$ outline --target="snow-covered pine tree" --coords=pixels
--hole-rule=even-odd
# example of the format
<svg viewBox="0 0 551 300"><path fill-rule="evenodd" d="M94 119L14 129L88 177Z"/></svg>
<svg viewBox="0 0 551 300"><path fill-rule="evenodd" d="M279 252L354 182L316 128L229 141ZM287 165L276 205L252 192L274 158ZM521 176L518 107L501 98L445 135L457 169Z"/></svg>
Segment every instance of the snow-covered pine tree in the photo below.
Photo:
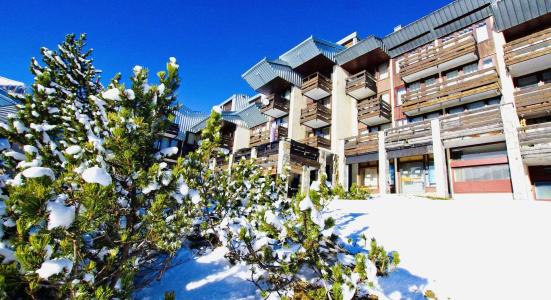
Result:
<svg viewBox="0 0 551 300"><path fill-rule="evenodd" d="M43 67L34 58L31 66L35 79L32 93L24 97L17 115L1 126L1 133L15 146L3 152L1 217L3 222L2 240L0 244L0 289L6 297L55 298L109 299L113 297L128 298L133 288L133 278L138 269L161 252L173 253L178 248L190 223L180 206L182 195L175 190L182 181L163 160L165 156L174 154L175 149L155 149L155 142L171 122L176 90L179 84L178 65L173 57L167 65L167 71L158 73L160 85L148 85L148 71L136 65L131 81L131 88L126 89L117 74L106 90L99 83L98 72L92 65L91 50L85 50L85 35L77 38L70 34L56 52L42 48Z"/></svg>

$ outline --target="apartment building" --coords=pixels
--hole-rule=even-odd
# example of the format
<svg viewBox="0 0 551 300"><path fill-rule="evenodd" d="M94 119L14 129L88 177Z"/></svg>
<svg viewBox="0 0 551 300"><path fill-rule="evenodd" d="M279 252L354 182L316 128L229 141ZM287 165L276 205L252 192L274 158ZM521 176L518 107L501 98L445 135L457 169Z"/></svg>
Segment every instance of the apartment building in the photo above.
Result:
<svg viewBox="0 0 551 300"><path fill-rule="evenodd" d="M328 181L348 188L353 184L366 187L376 193L430 194L442 197L460 198L467 195L480 194L486 198L551 199L551 1L511 0L456 0L448 5L406 26L398 27L385 37L368 36L362 40L354 33L335 43L312 36L275 58L264 58L241 76L258 94L252 97L231 98L220 105L225 123L223 133L231 138L233 145L225 145L231 152L226 165L242 158L255 157L268 174L282 173L285 168L290 170L289 187L294 192L301 186L305 191L311 182L326 173ZM244 109L255 116L254 121L242 122ZM200 124L191 130L200 131Z"/></svg>

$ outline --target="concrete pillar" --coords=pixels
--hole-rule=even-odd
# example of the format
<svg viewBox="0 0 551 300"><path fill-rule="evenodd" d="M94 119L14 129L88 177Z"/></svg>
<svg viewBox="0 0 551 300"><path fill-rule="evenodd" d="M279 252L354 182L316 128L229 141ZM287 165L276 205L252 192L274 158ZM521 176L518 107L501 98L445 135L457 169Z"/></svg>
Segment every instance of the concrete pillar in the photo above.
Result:
<svg viewBox="0 0 551 300"><path fill-rule="evenodd" d="M333 69L332 78L332 94L331 105L332 113L331 136L331 151L336 154L339 146L338 142L342 139L357 135L357 117L356 100L346 94L346 80L348 77L348 73L340 66L336 65ZM350 126L355 123L356 123L356 126Z"/></svg>
<svg viewBox="0 0 551 300"><path fill-rule="evenodd" d="M448 197L449 195L448 191L447 176L446 158L445 151L441 138L440 131L440 124L439 119L432 119L431 122L432 138L434 161L435 170L436 186L436 197Z"/></svg>
<svg viewBox="0 0 551 300"><path fill-rule="evenodd" d="M258 157L257 154L257 149L258 148L255 147L251 148L251 159L256 159Z"/></svg>
<svg viewBox="0 0 551 300"><path fill-rule="evenodd" d="M279 142L277 170L277 174L283 174L285 171L285 167L288 163L290 158L290 145L289 141L285 140L280 140Z"/></svg>
<svg viewBox="0 0 551 300"><path fill-rule="evenodd" d="M385 141L384 137L385 137L384 131L378 131L378 161L379 159L378 171L379 193L382 194L387 194L388 186L388 181L387 177L389 172L387 155L385 145Z"/></svg>
<svg viewBox="0 0 551 300"><path fill-rule="evenodd" d="M358 184L358 180L359 164L355 163L351 165L351 184Z"/></svg>
<svg viewBox="0 0 551 300"><path fill-rule="evenodd" d="M234 162L234 157L233 153L228 156L228 171L231 175L232 170L232 166Z"/></svg>
<svg viewBox="0 0 551 300"><path fill-rule="evenodd" d="M519 127L519 121L515 109L511 103L501 106L501 114L503 122L503 127L505 138L508 158L513 191L513 199L518 200L528 200L533 198L532 194L530 191L530 185L529 176L526 172L527 168L523 164L520 147L517 128Z"/></svg>
<svg viewBox="0 0 551 300"><path fill-rule="evenodd" d="M306 193L309 191L310 185L310 171L309 167L305 166L302 167L301 182L301 191L302 193Z"/></svg>
<svg viewBox="0 0 551 300"><path fill-rule="evenodd" d="M401 180L399 174L399 165L398 158L394 158L393 162L394 164L394 169L395 187L395 192L396 194L401 193L401 189L400 182Z"/></svg>
<svg viewBox="0 0 551 300"><path fill-rule="evenodd" d="M346 189L348 185L348 175L346 162L345 151L344 153L345 140L339 140L338 143L337 159L338 163L337 172L336 170L337 176L337 183L339 184Z"/></svg>
<svg viewBox="0 0 551 300"><path fill-rule="evenodd" d="M302 125L300 123L301 110L306 107L306 97L302 95L302 90L294 85L291 90L291 95L288 120L288 138L298 141L305 139L306 135L306 128Z"/></svg>

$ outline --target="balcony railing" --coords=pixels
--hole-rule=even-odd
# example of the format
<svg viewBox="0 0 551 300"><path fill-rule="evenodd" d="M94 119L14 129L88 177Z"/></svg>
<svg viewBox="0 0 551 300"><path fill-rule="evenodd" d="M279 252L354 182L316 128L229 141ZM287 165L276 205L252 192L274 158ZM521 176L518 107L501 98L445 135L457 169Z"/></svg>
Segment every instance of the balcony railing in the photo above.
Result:
<svg viewBox="0 0 551 300"><path fill-rule="evenodd" d="M238 162L242 159L250 159L251 157L251 153L252 149L250 148L244 148L238 150L234 153L233 158L234 163Z"/></svg>
<svg viewBox="0 0 551 300"><path fill-rule="evenodd" d="M537 58L538 58L551 53L551 28L550 28L537 32L519 39L514 40L508 43L504 47L506 65L510 67L513 65Z"/></svg>
<svg viewBox="0 0 551 300"><path fill-rule="evenodd" d="M345 140L345 147L344 145L345 152L345 156L353 156L365 154L369 153L378 152L378 145L379 147L378 138L378 132L372 132L367 134L351 138Z"/></svg>
<svg viewBox="0 0 551 300"><path fill-rule="evenodd" d="M364 71L358 73L349 77L346 82L346 93L354 98L358 100L364 99L373 95L377 94L376 82L374 77L368 72L364 70Z"/></svg>
<svg viewBox="0 0 551 300"><path fill-rule="evenodd" d="M391 150L412 147L427 145L432 143L432 138L431 133L432 133L430 120L424 120L426 121L417 122L397 127L392 128L385 130L385 148Z"/></svg>
<svg viewBox="0 0 551 300"><path fill-rule="evenodd" d="M233 147L233 137L232 135L222 134L220 137L220 146L229 150L231 150Z"/></svg>
<svg viewBox="0 0 551 300"><path fill-rule="evenodd" d="M319 136L311 136L301 141L305 144L312 147L330 149L331 147L331 142L329 139Z"/></svg>
<svg viewBox="0 0 551 300"><path fill-rule="evenodd" d="M519 128L519 140L521 148L521 153L524 160L534 160L538 163L540 163L544 160L547 164L551 162L551 122L547 122L545 123L535 124Z"/></svg>
<svg viewBox="0 0 551 300"><path fill-rule="evenodd" d="M472 33L467 33L455 37L447 41L443 42L439 45L424 49L412 54L406 56L404 60L400 62L400 71L403 81L410 82L459 66L478 59L476 41Z"/></svg>
<svg viewBox="0 0 551 300"><path fill-rule="evenodd" d="M318 167L320 166L319 161L319 151L317 148L310 146L291 140L290 147L290 152L291 168L298 167L305 165L309 166Z"/></svg>
<svg viewBox="0 0 551 300"><path fill-rule="evenodd" d="M545 84L533 87L523 88L515 92L515 99L516 107L518 115L522 118L533 118L547 115L551 114L551 83L545 83Z"/></svg>
<svg viewBox="0 0 551 300"><path fill-rule="evenodd" d="M282 97L273 94L267 97L268 104L260 108L261 112L264 114L274 118L278 118L287 115L289 112L289 105L290 101Z"/></svg>
<svg viewBox="0 0 551 300"><path fill-rule="evenodd" d="M319 128L327 126L331 124L331 110L318 102L308 104L306 108L301 110L301 116L300 123L305 126L312 128Z"/></svg>
<svg viewBox="0 0 551 300"><path fill-rule="evenodd" d="M391 118L391 109L390 104L380 98L374 97L376 98L366 99L358 102L358 120L363 123L369 126L379 125L380 124L389 122Z"/></svg>
<svg viewBox="0 0 551 300"><path fill-rule="evenodd" d="M503 122L499 105L491 106L472 110L461 113L444 116L439 118L440 120L441 137L444 142L458 141L459 144L466 142L466 139L475 138L486 138L488 142L496 141L495 138L503 133Z"/></svg>
<svg viewBox="0 0 551 300"><path fill-rule="evenodd" d="M332 88L332 84L331 80L320 73L316 73L312 74L303 79L302 86L302 94L314 100L317 100L325 98L331 95Z"/></svg>
<svg viewBox="0 0 551 300"><path fill-rule="evenodd" d="M277 171L277 167L279 156L279 142L273 142L267 143L261 145L257 147L257 163L266 173L271 174L275 174Z"/></svg>
<svg viewBox="0 0 551 300"><path fill-rule="evenodd" d="M251 132L250 141L250 146L253 147L259 146L259 145L271 142L270 140L270 136L271 134L269 130L260 130L262 131L255 132ZM282 138L287 137L288 133L288 129L285 127L281 126L277 126L274 133L274 138L272 142L280 140Z"/></svg>
<svg viewBox="0 0 551 300"><path fill-rule="evenodd" d="M402 110L406 115L414 115L428 112L452 106L476 101L500 95L500 86L498 74L495 68L487 68L444 81L416 91L408 91L404 96Z"/></svg>

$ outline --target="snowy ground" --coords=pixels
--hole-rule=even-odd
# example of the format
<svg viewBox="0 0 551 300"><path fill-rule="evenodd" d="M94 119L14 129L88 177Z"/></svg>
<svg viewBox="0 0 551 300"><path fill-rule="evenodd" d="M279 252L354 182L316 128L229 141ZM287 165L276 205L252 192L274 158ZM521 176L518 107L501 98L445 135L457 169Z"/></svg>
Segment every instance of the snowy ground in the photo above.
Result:
<svg viewBox="0 0 551 300"><path fill-rule="evenodd" d="M329 211L337 220L337 225L343 237L352 241L351 250L359 250L364 245L360 235L372 236L389 251L396 250L400 252L401 264L389 277L378 279L385 293L390 299L423 299L423 290L432 289L440 299L551 299L549 280L551 276L551 203L545 202L480 199L476 201L438 200L393 195L377 197L366 201L333 201ZM247 281L247 272L245 266L230 266L223 257L223 251L217 249L205 256L193 257L189 251L183 249L177 258L183 263L168 271L162 280L139 292L136 297L142 299L162 299L163 291L174 290L178 299L258 299L254 285Z"/></svg>

